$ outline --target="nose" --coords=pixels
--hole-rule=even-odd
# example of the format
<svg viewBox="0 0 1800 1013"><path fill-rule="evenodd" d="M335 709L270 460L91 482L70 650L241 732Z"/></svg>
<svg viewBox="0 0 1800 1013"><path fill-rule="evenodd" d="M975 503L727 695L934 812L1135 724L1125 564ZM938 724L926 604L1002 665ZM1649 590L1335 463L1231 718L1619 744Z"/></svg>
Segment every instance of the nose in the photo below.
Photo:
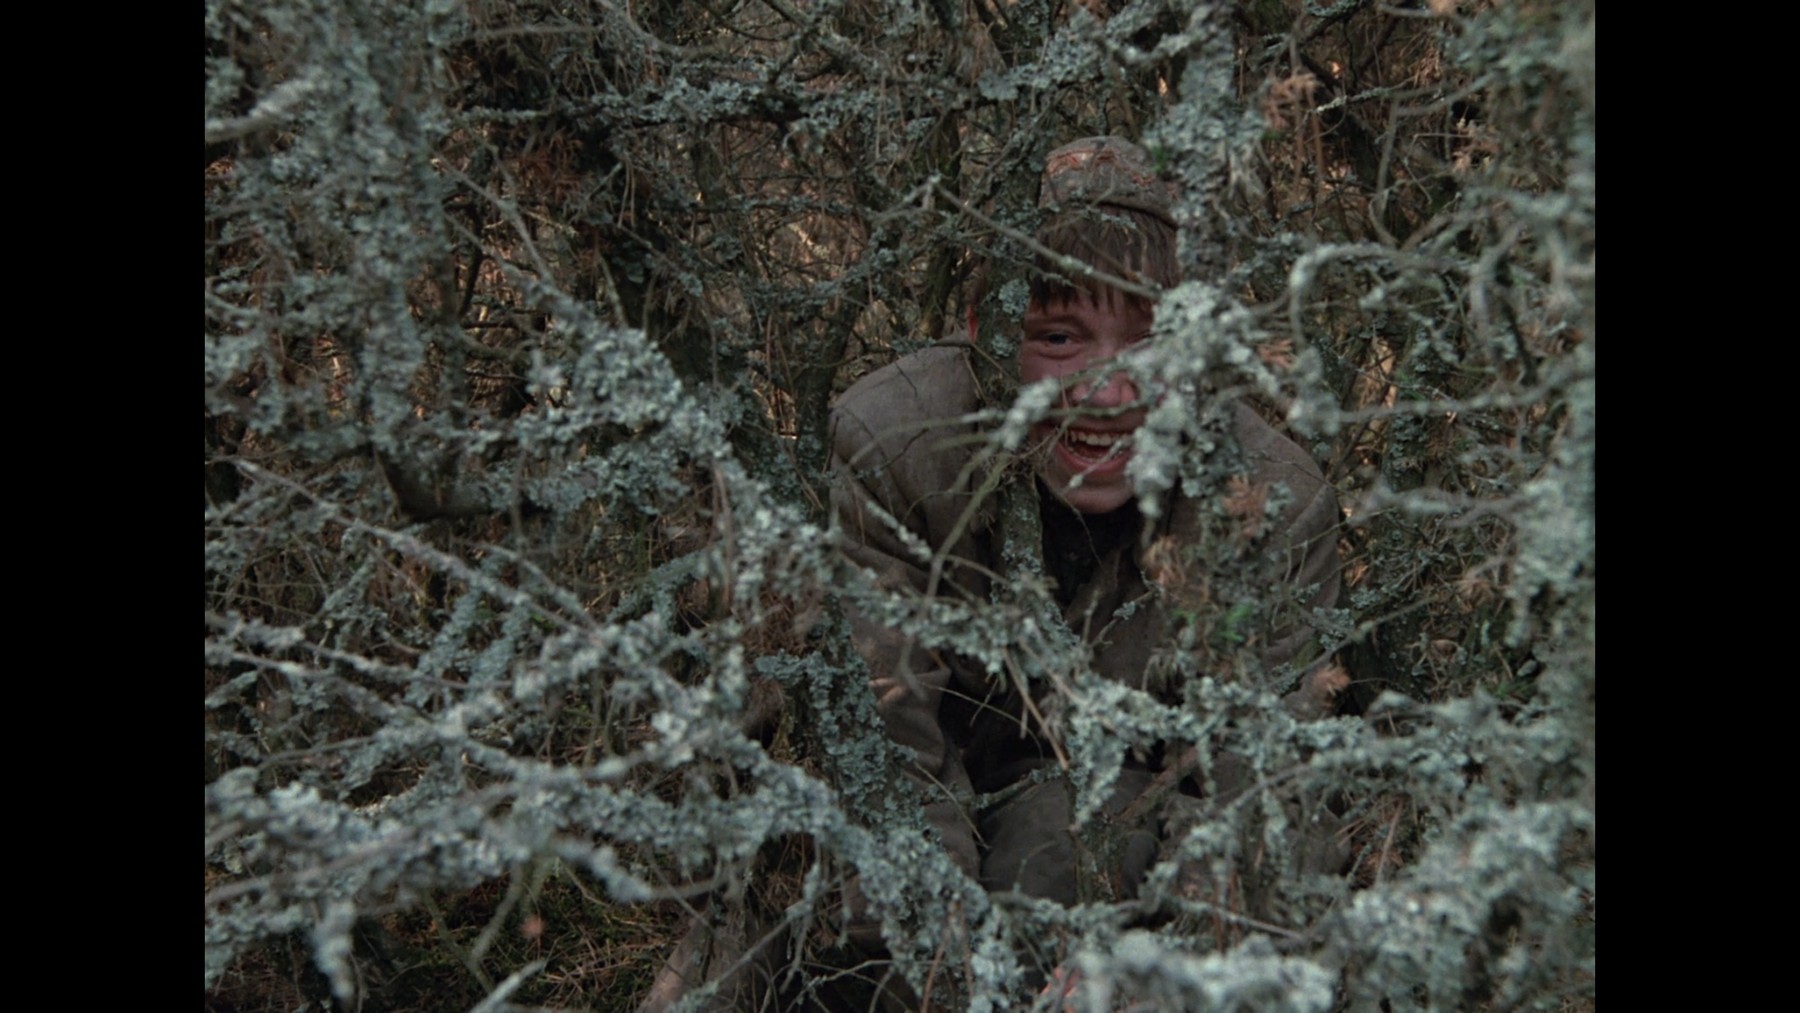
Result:
<svg viewBox="0 0 1800 1013"><path fill-rule="evenodd" d="M1138 387L1126 371L1112 371L1104 373L1099 377L1077 383L1070 391L1070 397L1075 407L1114 408L1128 405L1138 400Z"/></svg>

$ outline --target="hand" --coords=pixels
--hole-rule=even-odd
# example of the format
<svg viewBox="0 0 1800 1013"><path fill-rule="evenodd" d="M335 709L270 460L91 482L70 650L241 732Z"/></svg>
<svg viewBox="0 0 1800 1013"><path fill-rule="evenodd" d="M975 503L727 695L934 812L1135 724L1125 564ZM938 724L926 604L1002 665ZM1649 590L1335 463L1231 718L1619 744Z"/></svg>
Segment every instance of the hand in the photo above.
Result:
<svg viewBox="0 0 1800 1013"><path fill-rule="evenodd" d="M1303 677L1299 687L1283 698L1283 704L1291 715L1298 720L1307 721L1330 716L1336 712L1336 695L1350 685L1350 676L1343 667L1332 660Z"/></svg>
<svg viewBox="0 0 1800 1013"><path fill-rule="evenodd" d="M1049 984L1040 992L1040 998L1048 997L1060 1003L1058 1008L1068 1013L1072 1013L1076 1008L1072 1001L1073 994L1081 983L1082 977L1079 971L1064 965L1059 964L1051 973Z"/></svg>

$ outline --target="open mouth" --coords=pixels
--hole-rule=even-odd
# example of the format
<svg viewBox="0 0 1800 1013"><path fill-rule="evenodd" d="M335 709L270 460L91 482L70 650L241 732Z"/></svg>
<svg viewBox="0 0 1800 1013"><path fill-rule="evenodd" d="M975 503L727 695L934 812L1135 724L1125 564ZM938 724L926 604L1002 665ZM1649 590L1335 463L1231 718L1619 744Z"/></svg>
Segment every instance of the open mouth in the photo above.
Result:
<svg viewBox="0 0 1800 1013"><path fill-rule="evenodd" d="M1122 465L1131 452L1132 436L1129 432L1107 432L1073 428L1062 431L1056 447L1075 465L1074 471L1083 472L1114 464Z"/></svg>

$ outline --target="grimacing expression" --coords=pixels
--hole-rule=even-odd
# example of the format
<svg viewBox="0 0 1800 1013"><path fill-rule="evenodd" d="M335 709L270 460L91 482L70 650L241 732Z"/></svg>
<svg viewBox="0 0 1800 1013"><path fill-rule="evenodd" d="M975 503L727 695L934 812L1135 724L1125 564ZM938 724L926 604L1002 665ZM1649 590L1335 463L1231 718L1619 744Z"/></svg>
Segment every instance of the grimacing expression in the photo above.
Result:
<svg viewBox="0 0 1800 1013"><path fill-rule="evenodd" d="M1021 386L1052 377L1063 382L1062 411L1033 427L1032 447L1048 449L1038 474L1052 491L1081 514L1103 514L1119 509L1135 497L1126 469L1132 454L1132 437L1146 417L1137 386L1126 373L1099 368L1150 335L1153 313L1149 305L1112 292L1098 297L1080 289L1070 300L1045 304L1034 301L1026 312L1018 362Z"/></svg>

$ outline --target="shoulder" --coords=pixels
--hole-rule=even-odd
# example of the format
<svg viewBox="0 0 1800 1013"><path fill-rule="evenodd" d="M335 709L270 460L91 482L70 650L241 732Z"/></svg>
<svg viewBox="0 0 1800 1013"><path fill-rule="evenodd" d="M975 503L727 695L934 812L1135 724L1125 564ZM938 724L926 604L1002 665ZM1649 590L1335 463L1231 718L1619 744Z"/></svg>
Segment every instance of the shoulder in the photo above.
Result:
<svg viewBox="0 0 1800 1013"><path fill-rule="evenodd" d="M962 414L974 409L979 401L973 367L970 361L971 347L965 344L946 344L929 347L903 357L863 377L842 394L834 408L834 415L860 418L941 415L947 411Z"/></svg>
<svg viewBox="0 0 1800 1013"><path fill-rule="evenodd" d="M898 458L933 452L944 440L931 438L934 431L946 436L967 432L967 426L959 422L981 405L969 346L954 344L929 347L904 357L862 378L843 393L832 410L832 450L845 463L861 466L873 463L890 463Z"/></svg>
<svg viewBox="0 0 1800 1013"><path fill-rule="evenodd" d="M1320 466L1305 449L1264 420L1254 409L1241 401L1233 406L1235 435L1246 459L1253 482L1283 482L1296 498L1311 498L1318 493L1329 489Z"/></svg>
<svg viewBox="0 0 1800 1013"><path fill-rule="evenodd" d="M871 515L873 505L935 549L951 538L965 539L986 525L985 515L965 524L967 511L982 507L972 501L971 463L981 444L975 412L982 406L970 357L974 351L966 345L946 345L915 352L863 378L842 395L832 411L833 504L853 541L880 543L890 522ZM977 549L968 543L955 549L957 555L976 559Z"/></svg>
<svg viewBox="0 0 1800 1013"><path fill-rule="evenodd" d="M1240 402L1233 407L1235 433L1244 457L1250 485L1267 490L1280 489L1280 510L1275 529L1289 542L1307 544L1320 540L1330 541L1341 518L1334 490L1311 454L1267 422L1249 405Z"/></svg>

